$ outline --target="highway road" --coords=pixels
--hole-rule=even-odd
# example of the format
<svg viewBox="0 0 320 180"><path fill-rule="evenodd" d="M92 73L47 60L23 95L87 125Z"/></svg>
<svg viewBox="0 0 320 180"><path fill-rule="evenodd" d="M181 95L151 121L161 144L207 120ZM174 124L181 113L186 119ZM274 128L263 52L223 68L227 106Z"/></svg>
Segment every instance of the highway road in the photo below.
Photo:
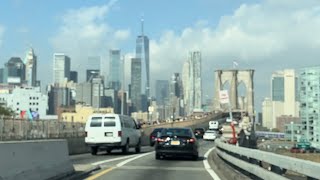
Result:
<svg viewBox="0 0 320 180"><path fill-rule="evenodd" d="M155 160L155 155L153 147L146 146L142 148L142 152L138 154L134 154L134 149L129 150L132 152L127 155L123 155L120 151L116 151L110 154L105 153L101 153L96 156L92 156L91 154L87 154L71 156L71 159L77 170L85 169L94 166L100 166L101 170L95 172L89 175L86 179L89 180L97 179L101 180L106 179L129 180L139 180L147 178L149 180L162 180L173 179L178 180L199 179L204 180L215 179L215 180L219 179L213 171L213 170L209 168L208 162L204 156L214 147L214 142L199 140L200 158L196 161L189 159L178 158L159 160Z"/></svg>

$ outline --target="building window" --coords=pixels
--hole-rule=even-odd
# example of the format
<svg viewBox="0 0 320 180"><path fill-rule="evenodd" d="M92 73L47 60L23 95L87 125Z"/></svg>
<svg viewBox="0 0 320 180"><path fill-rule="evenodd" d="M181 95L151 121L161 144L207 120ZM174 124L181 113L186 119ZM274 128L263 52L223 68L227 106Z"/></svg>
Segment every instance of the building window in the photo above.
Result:
<svg viewBox="0 0 320 180"><path fill-rule="evenodd" d="M36 105L40 104L38 103L37 101Z"/></svg>
<svg viewBox="0 0 320 180"><path fill-rule="evenodd" d="M36 111L38 111L38 108L36 108Z"/></svg>
<svg viewBox="0 0 320 180"><path fill-rule="evenodd" d="M32 104L35 105L35 103Z"/></svg>
<svg viewBox="0 0 320 180"><path fill-rule="evenodd" d="M19 108L17 108L17 111L19 111Z"/></svg>
<svg viewBox="0 0 320 180"><path fill-rule="evenodd" d="M17 105L19 105L19 102L17 102Z"/></svg>
<svg viewBox="0 0 320 180"><path fill-rule="evenodd" d="M32 105L31 101L29 104L30 105Z"/></svg>
<svg viewBox="0 0 320 180"><path fill-rule="evenodd" d="M28 98L31 100L32 98L33 97Z"/></svg>

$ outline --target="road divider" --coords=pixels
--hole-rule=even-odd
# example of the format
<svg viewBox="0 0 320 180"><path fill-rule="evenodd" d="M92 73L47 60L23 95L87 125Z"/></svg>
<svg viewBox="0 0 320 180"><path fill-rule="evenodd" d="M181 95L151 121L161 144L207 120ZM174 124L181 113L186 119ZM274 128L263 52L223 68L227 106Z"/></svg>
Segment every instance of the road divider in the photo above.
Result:
<svg viewBox="0 0 320 180"><path fill-rule="evenodd" d="M0 179L11 180L17 180L40 179L55 179L62 178L75 172L72 164L68 155L68 148L66 140L34 140L32 141L22 141L0 142Z"/></svg>

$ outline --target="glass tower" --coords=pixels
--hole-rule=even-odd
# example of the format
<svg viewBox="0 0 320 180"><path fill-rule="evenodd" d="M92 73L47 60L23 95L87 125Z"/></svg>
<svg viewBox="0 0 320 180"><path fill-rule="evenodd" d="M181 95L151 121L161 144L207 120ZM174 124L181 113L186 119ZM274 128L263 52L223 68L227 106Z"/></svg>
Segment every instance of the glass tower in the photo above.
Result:
<svg viewBox="0 0 320 180"><path fill-rule="evenodd" d="M147 95L145 96L148 98L150 98L150 73L149 54L149 41L148 37L144 35L143 28L143 20L141 20L141 28L142 32L141 35L138 36L136 40L136 58L140 59L141 61L141 94Z"/></svg>
<svg viewBox="0 0 320 180"><path fill-rule="evenodd" d="M112 89L118 90L117 91L121 89L121 81L122 77L121 70L122 70L121 65L122 65L120 55L120 50L110 50L110 54L109 55L110 59L109 72L109 87Z"/></svg>

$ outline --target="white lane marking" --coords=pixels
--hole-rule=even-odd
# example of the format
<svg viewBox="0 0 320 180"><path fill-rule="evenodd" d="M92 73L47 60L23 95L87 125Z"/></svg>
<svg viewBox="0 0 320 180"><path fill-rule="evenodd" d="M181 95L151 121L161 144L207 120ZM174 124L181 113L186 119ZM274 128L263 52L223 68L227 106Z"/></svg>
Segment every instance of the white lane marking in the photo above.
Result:
<svg viewBox="0 0 320 180"><path fill-rule="evenodd" d="M220 180L219 176L215 173L209 164L208 159L208 157L211 151L215 149L215 147L214 147L210 149L205 153L203 162L204 164L204 166L207 171L214 180Z"/></svg>
<svg viewBox="0 0 320 180"><path fill-rule="evenodd" d="M117 160L127 159L135 156L139 156L136 154L132 155L126 156L115 158L109 159L101 161L99 161L91 164L95 166L97 165L100 165L108 162L119 161Z"/></svg>
<svg viewBox="0 0 320 180"><path fill-rule="evenodd" d="M148 153L142 154L134 157L121 162L122 163L119 163L115 166L120 167L132 161L137 159L148 155L152 153L153 153L155 152L150 152Z"/></svg>

